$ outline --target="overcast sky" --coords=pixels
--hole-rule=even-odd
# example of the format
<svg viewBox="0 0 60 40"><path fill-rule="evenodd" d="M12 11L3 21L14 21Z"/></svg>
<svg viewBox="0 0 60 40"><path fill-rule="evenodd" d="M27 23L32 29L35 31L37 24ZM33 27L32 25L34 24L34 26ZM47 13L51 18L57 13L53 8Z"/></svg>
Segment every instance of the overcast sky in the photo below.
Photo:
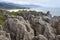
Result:
<svg viewBox="0 0 60 40"><path fill-rule="evenodd" d="M10 2L20 4L33 4L40 5L48 7L60 7L60 0L0 0L0 2Z"/></svg>

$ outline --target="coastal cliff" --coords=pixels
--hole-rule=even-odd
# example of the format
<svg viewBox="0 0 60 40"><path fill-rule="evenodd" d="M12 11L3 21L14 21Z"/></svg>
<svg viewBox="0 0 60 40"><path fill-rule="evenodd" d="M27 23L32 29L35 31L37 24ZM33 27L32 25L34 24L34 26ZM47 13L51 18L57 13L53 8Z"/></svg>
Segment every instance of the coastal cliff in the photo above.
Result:
<svg viewBox="0 0 60 40"><path fill-rule="evenodd" d="M18 14L16 15L18 16L14 16L10 15L7 13L6 12L4 13L3 14L5 21L3 27L1 25L0 30L0 39L3 40L60 40L60 16L56 16L52 17L52 16L49 12L48 10L48 12L44 14L43 12L33 12L28 11ZM3 33L3 34L2 35L2 33Z"/></svg>

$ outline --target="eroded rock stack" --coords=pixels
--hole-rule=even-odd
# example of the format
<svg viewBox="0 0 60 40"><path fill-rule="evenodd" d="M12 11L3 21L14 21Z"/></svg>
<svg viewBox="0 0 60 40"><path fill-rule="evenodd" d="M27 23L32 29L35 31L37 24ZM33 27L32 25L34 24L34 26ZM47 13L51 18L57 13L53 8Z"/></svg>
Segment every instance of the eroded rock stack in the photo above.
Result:
<svg viewBox="0 0 60 40"><path fill-rule="evenodd" d="M50 15L48 11L47 14L43 14L40 12L32 12L34 13L28 12L24 12L26 13L22 13L17 16L8 16L5 22L4 27L4 31L5 31L11 35L7 38L10 38L7 40L60 40L60 17L55 16L53 17L52 18L51 13ZM4 37L5 37L5 36L4 35Z"/></svg>
<svg viewBox="0 0 60 40"><path fill-rule="evenodd" d="M10 35L10 33L6 33L5 30L4 32L2 26L0 24L0 40L11 40Z"/></svg>

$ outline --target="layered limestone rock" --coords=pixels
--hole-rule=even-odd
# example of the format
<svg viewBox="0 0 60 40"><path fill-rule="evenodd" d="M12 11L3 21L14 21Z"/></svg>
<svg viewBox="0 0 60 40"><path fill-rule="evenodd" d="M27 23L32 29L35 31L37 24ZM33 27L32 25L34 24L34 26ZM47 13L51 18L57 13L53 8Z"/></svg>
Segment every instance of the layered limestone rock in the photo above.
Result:
<svg viewBox="0 0 60 40"><path fill-rule="evenodd" d="M60 38L60 17L52 17L51 14L50 15L48 11L47 14L43 14L40 12L32 12L34 13L28 12L24 12L26 13L17 14L20 16L8 16L5 22L4 27L4 31L7 31L5 32L10 33L11 39L12 40L59 40Z"/></svg>
<svg viewBox="0 0 60 40"><path fill-rule="evenodd" d="M57 35L56 38L56 40L60 40L60 35Z"/></svg>
<svg viewBox="0 0 60 40"><path fill-rule="evenodd" d="M45 27L44 36L48 38L48 40L55 40L55 35L56 37L55 31L57 30L53 30L55 29L51 27L50 24L46 23Z"/></svg>
<svg viewBox="0 0 60 40"><path fill-rule="evenodd" d="M60 17L58 16L54 16L51 21L51 23L52 27L56 29L56 35L60 35Z"/></svg>
<svg viewBox="0 0 60 40"><path fill-rule="evenodd" d="M0 40L11 40L10 35L11 34L7 33L4 31L3 30L2 26L0 24Z"/></svg>
<svg viewBox="0 0 60 40"><path fill-rule="evenodd" d="M30 24L29 23L29 22L24 20L23 17L20 17L18 21L18 18L10 18L6 21L4 30L9 33L11 34L11 36L12 40L32 40L33 36L34 38L34 33L33 29L32 29ZM23 20L22 21L22 19L23 19Z"/></svg>
<svg viewBox="0 0 60 40"><path fill-rule="evenodd" d="M39 36L35 36L32 40L49 40L43 35L37 35Z"/></svg>

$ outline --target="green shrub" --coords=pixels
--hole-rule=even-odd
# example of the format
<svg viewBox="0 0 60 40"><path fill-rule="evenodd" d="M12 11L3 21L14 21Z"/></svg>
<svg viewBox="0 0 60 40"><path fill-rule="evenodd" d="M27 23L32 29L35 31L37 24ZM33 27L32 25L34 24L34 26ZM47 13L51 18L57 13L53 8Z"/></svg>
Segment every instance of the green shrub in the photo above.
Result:
<svg viewBox="0 0 60 40"><path fill-rule="evenodd" d="M0 12L0 25L3 25L5 20L2 14Z"/></svg>

